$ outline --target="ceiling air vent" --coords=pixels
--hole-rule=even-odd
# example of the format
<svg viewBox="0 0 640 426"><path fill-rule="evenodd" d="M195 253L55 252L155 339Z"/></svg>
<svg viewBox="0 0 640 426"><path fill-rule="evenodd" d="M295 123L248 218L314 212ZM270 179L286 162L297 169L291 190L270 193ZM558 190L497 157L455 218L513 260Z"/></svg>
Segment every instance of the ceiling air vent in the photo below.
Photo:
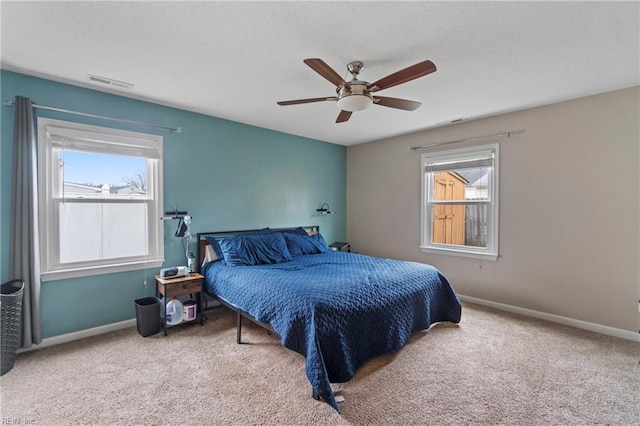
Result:
<svg viewBox="0 0 640 426"><path fill-rule="evenodd" d="M116 80L108 78L90 74L88 74L88 80L92 82L101 85L129 89L133 88L134 84L129 83Z"/></svg>

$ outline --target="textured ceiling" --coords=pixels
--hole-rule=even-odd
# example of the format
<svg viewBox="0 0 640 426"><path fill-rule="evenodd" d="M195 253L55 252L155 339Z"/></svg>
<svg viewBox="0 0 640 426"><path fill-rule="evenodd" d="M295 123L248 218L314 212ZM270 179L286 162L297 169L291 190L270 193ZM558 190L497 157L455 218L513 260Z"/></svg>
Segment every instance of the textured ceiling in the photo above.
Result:
<svg viewBox="0 0 640 426"><path fill-rule="evenodd" d="M640 2L625 2L5 2L1 2L2 68L114 93L285 132L344 145L360 143L439 126L459 118L472 119L633 86L640 85ZM319 57L346 79L346 63L357 59L366 63L359 79L371 82L398 70L430 58L439 70L428 76L379 92L383 95L422 102L420 109L410 112L375 106L354 114L347 123L334 124L339 111L334 101L282 107L276 101L336 95L334 87L302 62L304 58ZM89 73L135 84L131 90L105 89L87 81Z"/></svg>

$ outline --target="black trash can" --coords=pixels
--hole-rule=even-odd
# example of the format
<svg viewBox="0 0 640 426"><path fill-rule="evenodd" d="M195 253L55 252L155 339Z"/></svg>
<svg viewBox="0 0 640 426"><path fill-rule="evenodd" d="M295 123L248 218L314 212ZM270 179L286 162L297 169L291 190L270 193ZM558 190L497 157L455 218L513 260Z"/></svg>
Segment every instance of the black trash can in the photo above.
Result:
<svg viewBox="0 0 640 426"><path fill-rule="evenodd" d="M138 332L142 337L147 337L156 334L160 331L160 300L155 297L147 297L135 300L137 327Z"/></svg>
<svg viewBox="0 0 640 426"><path fill-rule="evenodd" d="M14 367L16 352L19 346L20 342L22 319L22 310L24 287L24 282L20 279L15 279L2 284L0 290L0 317L1 349L0 353L1 363L1 369L0 376L8 372Z"/></svg>

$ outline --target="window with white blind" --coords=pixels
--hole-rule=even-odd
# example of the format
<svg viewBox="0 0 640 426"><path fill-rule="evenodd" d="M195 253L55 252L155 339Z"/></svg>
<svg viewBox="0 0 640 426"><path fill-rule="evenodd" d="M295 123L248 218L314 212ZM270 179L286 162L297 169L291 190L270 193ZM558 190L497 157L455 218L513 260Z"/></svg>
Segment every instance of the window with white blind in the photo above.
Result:
<svg viewBox="0 0 640 426"><path fill-rule="evenodd" d="M499 144L481 146L426 153L422 154L422 224L421 249L425 252L456 255L483 259L496 260L498 256L499 195L498 186Z"/></svg>
<svg viewBox="0 0 640 426"><path fill-rule="evenodd" d="M41 271L43 280L47 280L91 275L161 266L164 260L163 229L160 219L162 206L162 153L163 137L156 135L133 132L50 119L38 118Z"/></svg>

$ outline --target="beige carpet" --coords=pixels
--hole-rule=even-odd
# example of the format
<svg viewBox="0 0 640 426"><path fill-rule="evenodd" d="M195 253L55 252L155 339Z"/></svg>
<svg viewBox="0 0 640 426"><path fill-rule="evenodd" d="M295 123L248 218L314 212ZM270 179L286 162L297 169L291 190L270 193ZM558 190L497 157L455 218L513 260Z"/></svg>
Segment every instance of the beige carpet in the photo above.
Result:
<svg viewBox="0 0 640 426"><path fill-rule="evenodd" d="M364 366L352 381L337 387L345 398L340 415L327 404L313 400L304 371L304 358L284 348L261 328L247 324L243 337L249 344L235 345L235 316L223 307L209 311L206 326L178 326L166 338L160 334L143 339L133 328L18 355L14 369L0 378L3 424L9 419L40 425L233 425L237 424L348 425L454 424L567 425L603 424L640 425L640 344L464 303L461 325L439 324L413 336L409 343L396 353L374 359Z"/></svg>

